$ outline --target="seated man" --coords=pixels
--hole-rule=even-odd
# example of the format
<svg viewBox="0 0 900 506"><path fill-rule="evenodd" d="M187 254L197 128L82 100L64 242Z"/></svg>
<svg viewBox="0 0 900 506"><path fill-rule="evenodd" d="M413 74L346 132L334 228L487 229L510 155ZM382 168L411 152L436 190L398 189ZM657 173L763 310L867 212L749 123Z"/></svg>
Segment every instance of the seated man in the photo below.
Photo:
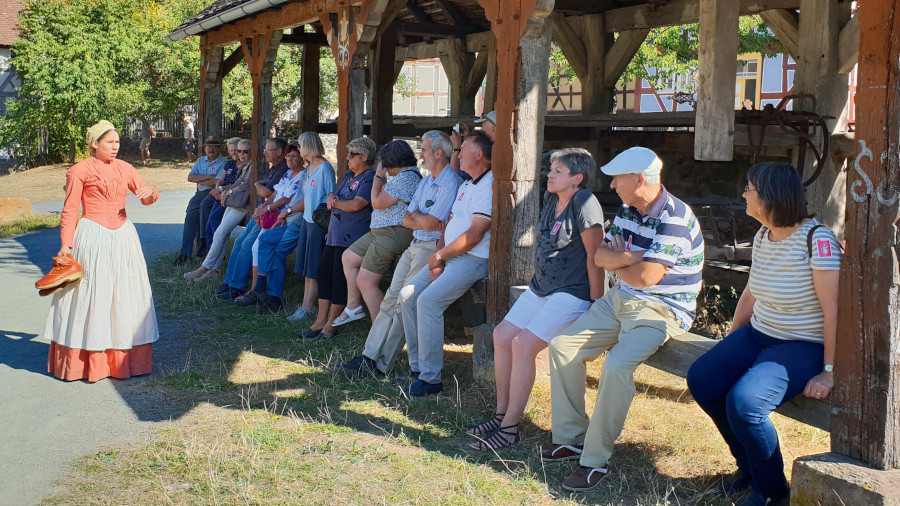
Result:
<svg viewBox="0 0 900 506"><path fill-rule="evenodd" d="M697 297L701 286L704 257L704 243L698 222L690 207L668 193L660 183L661 160L650 149L635 147L621 153L600 170L613 177L611 185L624 202L593 260L598 266L619 276L619 284L594 303L584 314L550 343L552 415L552 446L541 453L544 462L580 459L581 466L561 483L566 490L581 491L594 488L607 473L607 464L624 423L635 392L633 371L671 337L687 332L695 315ZM592 417L588 418L585 408L586 364L607 350L608 354L601 371L596 406Z"/></svg>
<svg viewBox="0 0 900 506"><path fill-rule="evenodd" d="M199 158L188 175L188 181L196 184L196 192L189 202L186 210L181 247L179 255L173 262L173 266L184 265L190 261L194 251L194 243L200 236L206 224L209 209L201 205L203 201L215 186L227 161L225 157L221 156L221 142L214 137L208 137L204 144L205 156ZM202 252L205 248L205 242L201 241L197 251Z"/></svg>
<svg viewBox="0 0 900 506"><path fill-rule="evenodd" d="M403 321L401 317L401 309L398 301L400 292L427 263L427 259L434 252L444 222L448 217L459 187L462 181L449 165L450 154L452 150L449 137L442 132L434 130L425 133L422 137L422 146L420 154L422 169L428 173L418 185L403 219L403 226L413 230L413 241L400 258L393 274L391 285L386 293L366 340L363 354L340 366L346 374L369 374L386 373L395 361L404 344Z"/></svg>
<svg viewBox="0 0 900 506"><path fill-rule="evenodd" d="M459 187L448 222L436 246L436 251L428 257L428 267L421 269L399 293L411 373L419 378L403 388L404 394L416 396L436 394L443 390L441 375L443 363L444 327L443 312L454 301L464 294L473 284L487 275L492 205L492 182L491 162L492 142L483 132L478 131L464 139L460 153L461 169L473 177Z"/></svg>
<svg viewBox="0 0 900 506"><path fill-rule="evenodd" d="M241 296L248 285L247 279L253 269L253 257L252 248L262 229L253 218L260 216L271 210L271 204L266 204L267 198L274 194L276 184L281 180L288 168L285 160L284 153L287 143L283 138L269 138L266 142L264 154L266 160L270 166L264 177L255 183L255 187L258 197L254 213L241 235L236 239L229 259L223 284L217 289L216 297L223 300L232 300Z"/></svg>

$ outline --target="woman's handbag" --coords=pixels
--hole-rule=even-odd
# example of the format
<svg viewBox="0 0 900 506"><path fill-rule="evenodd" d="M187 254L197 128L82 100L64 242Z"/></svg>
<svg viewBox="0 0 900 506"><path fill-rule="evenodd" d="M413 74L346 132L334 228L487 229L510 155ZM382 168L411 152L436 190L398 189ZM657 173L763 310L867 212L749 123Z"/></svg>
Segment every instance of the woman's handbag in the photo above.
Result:
<svg viewBox="0 0 900 506"><path fill-rule="evenodd" d="M259 224L262 229L266 230L270 229L274 227L279 215L280 215L280 211L268 211L259 218Z"/></svg>
<svg viewBox="0 0 900 506"><path fill-rule="evenodd" d="M327 232L330 220L331 215L331 211L327 209L327 204L323 202L313 211L313 219L314 223Z"/></svg>
<svg viewBox="0 0 900 506"><path fill-rule="evenodd" d="M249 201L249 188L244 189L238 189L236 190L232 189L232 193L228 195L225 201L225 207L236 208L240 209L246 207Z"/></svg>

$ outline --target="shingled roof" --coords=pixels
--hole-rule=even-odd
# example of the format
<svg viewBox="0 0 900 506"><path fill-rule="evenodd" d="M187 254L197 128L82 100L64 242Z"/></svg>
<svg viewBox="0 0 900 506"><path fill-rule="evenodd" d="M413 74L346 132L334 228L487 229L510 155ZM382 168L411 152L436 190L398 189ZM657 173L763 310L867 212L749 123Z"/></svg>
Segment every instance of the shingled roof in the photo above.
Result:
<svg viewBox="0 0 900 506"><path fill-rule="evenodd" d="M217 0L211 5L176 28L166 39L170 42L183 38L187 36L206 32L241 18L250 16L270 9L277 8L292 0Z"/></svg>
<svg viewBox="0 0 900 506"><path fill-rule="evenodd" d="M22 0L0 0L0 47L10 47L14 40L18 38L17 21L17 16L22 7Z"/></svg>

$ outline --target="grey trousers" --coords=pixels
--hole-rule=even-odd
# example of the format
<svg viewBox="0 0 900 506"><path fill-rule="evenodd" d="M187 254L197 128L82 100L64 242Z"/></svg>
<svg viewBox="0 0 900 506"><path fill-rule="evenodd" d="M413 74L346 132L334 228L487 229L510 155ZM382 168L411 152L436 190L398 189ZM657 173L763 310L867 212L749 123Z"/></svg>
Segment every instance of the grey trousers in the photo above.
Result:
<svg viewBox="0 0 900 506"><path fill-rule="evenodd" d="M436 241L426 241L414 240L400 258L393 274L391 285L386 293L377 316L373 323L366 340L363 355L375 361L379 371L386 373L394 363L405 343L403 325L403 321L401 317L402 310L398 302L401 289L408 284L415 275L426 266L429 255L435 251Z"/></svg>
<svg viewBox="0 0 900 506"><path fill-rule="evenodd" d="M431 281L431 274L427 268L420 270L400 292L400 302L411 371L419 371L419 379L426 382L433 383L441 381L441 372L443 363L444 324L443 313L450 304L460 297L475 283L487 275L488 259L475 256L470 253L447 260L443 273L435 280Z"/></svg>

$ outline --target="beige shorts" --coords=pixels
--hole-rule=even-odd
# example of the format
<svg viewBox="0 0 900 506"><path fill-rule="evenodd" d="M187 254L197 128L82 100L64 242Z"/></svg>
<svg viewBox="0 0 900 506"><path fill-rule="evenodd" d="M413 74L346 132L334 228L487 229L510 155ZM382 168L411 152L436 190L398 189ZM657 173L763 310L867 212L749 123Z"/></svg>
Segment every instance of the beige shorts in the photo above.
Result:
<svg viewBox="0 0 900 506"><path fill-rule="evenodd" d="M142 139L138 148L142 151L148 150L151 144L152 139Z"/></svg>
<svg viewBox="0 0 900 506"><path fill-rule="evenodd" d="M372 229L352 244L349 248L353 253L363 258L361 267L368 271L383 275L387 273L396 258L408 248L413 238L411 230L401 225Z"/></svg>

